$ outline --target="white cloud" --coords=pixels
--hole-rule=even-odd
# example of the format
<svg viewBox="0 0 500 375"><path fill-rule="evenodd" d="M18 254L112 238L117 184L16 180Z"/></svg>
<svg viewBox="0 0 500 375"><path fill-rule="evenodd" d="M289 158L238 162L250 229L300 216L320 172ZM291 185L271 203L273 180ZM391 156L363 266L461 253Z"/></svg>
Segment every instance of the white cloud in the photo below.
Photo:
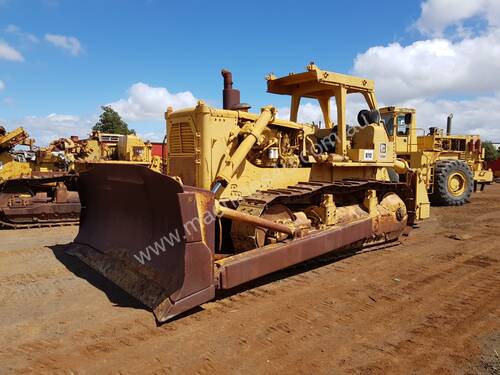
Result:
<svg viewBox="0 0 500 375"><path fill-rule="evenodd" d="M20 62L24 61L24 58L21 53L14 48L12 47L4 41L0 40L0 59L2 59L12 61Z"/></svg>
<svg viewBox="0 0 500 375"><path fill-rule="evenodd" d="M140 82L132 85L128 91L128 98L119 100L108 104L120 114L125 121L156 120L161 120L168 106L172 106L176 110L187 107L192 107L196 105L197 100L193 94L189 91L176 93L170 93L165 87L152 87L144 83Z"/></svg>
<svg viewBox="0 0 500 375"><path fill-rule="evenodd" d="M399 103L399 106L417 109L417 127L426 130L432 126L445 129L447 115L453 112L453 134L470 134L479 135L485 140L500 141L500 119L500 91L490 96L483 96L472 99L460 100L451 100L447 99L431 100L420 98L407 100ZM299 111L298 121L304 123L318 123L323 120L321 109L319 105L309 102L300 106ZM350 99L348 95L348 105L346 109L347 124L352 125L357 124L357 115L359 110L367 108L366 103L358 98ZM278 118L289 119L290 111L289 107L278 108ZM335 106L332 102L332 117L335 122ZM378 103L380 107L393 104Z"/></svg>
<svg viewBox="0 0 500 375"><path fill-rule="evenodd" d="M34 116L28 116L12 124L9 128L13 128L21 126L30 134L30 137L36 139L36 144L40 146L47 145L54 140L63 137L68 137L72 135L76 135L80 137L85 137L90 133L91 129L95 122L89 118L83 118L78 116L52 113L44 117Z"/></svg>
<svg viewBox="0 0 500 375"><path fill-rule="evenodd" d="M481 96L476 98L463 100L456 100L442 99L438 100L416 99L406 101L401 105L417 109L417 127L426 129L433 125L444 129L446 128L446 118L449 113L454 113L452 133L457 134L478 134L485 140L500 140L500 104L500 91L490 96Z"/></svg>
<svg viewBox="0 0 500 375"><path fill-rule="evenodd" d="M45 40L57 47L68 51L71 55L76 56L83 54L84 50L80 42L77 38L70 36L50 34L45 34Z"/></svg>
<svg viewBox="0 0 500 375"><path fill-rule="evenodd" d="M38 38L34 35L30 33L24 32L18 27L15 25L10 24L5 28L5 32L15 35L23 39L33 43L37 43L39 42Z"/></svg>
<svg viewBox="0 0 500 375"><path fill-rule="evenodd" d="M143 83L135 83L128 91L128 98L119 100L110 104L122 117L126 121L156 120L162 122L165 110L170 106L177 110L182 108L195 106L197 100L191 92L170 93L165 87L152 87ZM8 125L9 129L22 125L36 141L38 145L46 145L55 139L75 135L85 138L90 132L97 120L97 116L79 116L53 113L46 116L27 116L21 120ZM141 126L132 126L144 140L161 141L164 135L164 125L158 127L158 131L154 127L138 124Z"/></svg>
<svg viewBox="0 0 500 375"><path fill-rule="evenodd" d="M425 38L408 45L395 43L370 48L356 57L353 69L354 73L375 80L378 99L388 105L396 105L412 107L417 110L418 126L423 129L432 126L444 127L447 114L454 113L454 133L478 134L487 139L500 139L500 133L500 33L500 0L429 0L422 3L422 12L415 25ZM462 96L468 99L459 100L446 98L449 96Z"/></svg>
<svg viewBox="0 0 500 375"><path fill-rule="evenodd" d="M137 134L138 137L145 141L156 142L161 142L163 139L165 134L164 133L152 132L154 131L142 132L138 131Z"/></svg>
<svg viewBox="0 0 500 375"><path fill-rule="evenodd" d="M303 123L313 123L318 124L321 120L323 123L323 118L320 106L316 104L310 102L305 103L299 106L298 118L298 122ZM283 108L278 108L278 112L277 117L279 118L288 120L290 116L290 107L281 107Z"/></svg>
<svg viewBox="0 0 500 375"><path fill-rule="evenodd" d="M298 123L314 123L318 125L321 120L321 126L324 126L323 114L319 105L316 100L304 100L299 107L298 116ZM369 108L364 97L360 94L349 94L346 98L346 123L349 125L357 125L357 116L360 110ZM330 100L330 116L335 125L337 122L337 110L335 100ZM278 109L278 113L277 117L283 119L289 119L290 113L290 107L283 107Z"/></svg>
<svg viewBox="0 0 500 375"><path fill-rule="evenodd" d="M3 81L0 80L0 91L4 90L5 89L5 85Z"/></svg>
<svg viewBox="0 0 500 375"><path fill-rule="evenodd" d="M358 74L375 80L378 92L384 100L390 102L423 96L441 95L449 93L482 93L491 91L500 87L500 29L495 29L484 35L455 42L441 38L418 41L404 47L398 43L393 43L386 46L376 46L357 56L354 63L354 72Z"/></svg>
<svg viewBox="0 0 500 375"><path fill-rule="evenodd" d="M89 116L79 116L68 114L61 114L53 113L46 116L27 116L17 121L3 121L3 125L9 130L19 127L23 127L36 142L36 146L46 146L55 139L63 138L68 138L73 135L79 136L81 138L87 138L91 132L93 127L98 120L97 115ZM159 126L150 127L146 126L131 127L137 131L137 135L144 140L149 140L155 142L162 142L164 135L164 123Z"/></svg>
<svg viewBox="0 0 500 375"><path fill-rule="evenodd" d="M52 122L57 123L75 123L79 121L81 119L77 116L52 113L47 116L46 119Z"/></svg>
<svg viewBox="0 0 500 375"><path fill-rule="evenodd" d="M479 17L485 20L491 26L496 27L500 25L500 2L497 0L427 0L421 4L421 15L414 25L424 34L438 36L442 36L446 29L451 26L455 26L459 29L463 27L463 22L474 17Z"/></svg>

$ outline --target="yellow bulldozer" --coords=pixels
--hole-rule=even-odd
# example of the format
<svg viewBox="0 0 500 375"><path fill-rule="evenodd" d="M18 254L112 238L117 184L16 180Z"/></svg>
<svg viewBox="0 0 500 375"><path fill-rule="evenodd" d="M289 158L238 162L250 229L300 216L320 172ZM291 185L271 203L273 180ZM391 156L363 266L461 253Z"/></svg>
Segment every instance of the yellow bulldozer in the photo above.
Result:
<svg viewBox="0 0 500 375"><path fill-rule="evenodd" d="M81 174L78 181L82 208L80 231L67 252L78 257L149 307L160 323L214 298L217 289L229 289L273 272L335 250L355 249L395 241L416 220L429 216L426 182L409 167L407 161L396 158L394 142L389 139L379 116L373 81L327 71L310 64L306 71L278 78L273 75L267 76L267 92L291 97L290 120L277 119L275 107L266 106L258 113L249 113L249 106L240 102L240 92L233 88L232 74L224 69L223 109L215 108L200 100L196 107L166 113L168 144L168 176L140 166L103 165ZM296 122L302 98L317 100L322 110L325 128ZM365 99L365 106L359 114L359 126L348 128L346 122L346 96L360 93ZM330 112L330 102L336 103L335 117ZM395 173L405 177L397 181L390 178Z"/></svg>
<svg viewBox="0 0 500 375"><path fill-rule="evenodd" d="M0 132L0 227L20 228L74 224L78 222L80 214L80 203L76 186L79 173L102 164L128 164L141 165L159 172L162 168L162 158L152 155L151 144L134 135L124 135L93 132L89 138L81 140L77 137L61 138L54 141L47 147L39 148L34 147L34 142L23 128L18 128L8 133L2 128ZM15 146L27 146L29 149L19 150Z"/></svg>
<svg viewBox="0 0 500 375"><path fill-rule="evenodd" d="M493 172L487 168L484 158L484 152L479 135L458 135L452 134L452 113L447 117L446 135L443 129L432 127L427 131L416 126L416 109L396 107L385 107L380 109L380 113L390 139L394 142L397 156L406 160L412 168L417 169L426 181L427 188L430 200L433 204L454 206L463 204L469 201L472 194L479 186L482 192L485 185L493 182Z"/></svg>

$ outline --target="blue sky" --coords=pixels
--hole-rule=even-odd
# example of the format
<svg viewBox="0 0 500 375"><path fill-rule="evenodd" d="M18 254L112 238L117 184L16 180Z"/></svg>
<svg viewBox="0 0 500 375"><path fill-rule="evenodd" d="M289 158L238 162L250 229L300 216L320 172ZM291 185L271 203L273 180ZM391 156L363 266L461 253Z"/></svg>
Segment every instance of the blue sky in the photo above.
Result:
<svg viewBox="0 0 500 375"><path fill-rule="evenodd" d="M0 89L0 119L8 128L22 125L43 143L56 136L70 136L65 131L85 132L95 121L100 105L114 103L131 126L147 137L159 138L164 130L160 107L175 103L189 103L195 98L202 98L215 105L220 105L221 67L233 70L236 86L242 91L242 99L256 107L271 103L281 107L289 105L285 98L265 94L265 75L271 71L279 75L302 70L310 60L325 69L366 75L376 80L380 98L394 104L422 104L424 116L441 118L428 107L439 100L460 107L461 101L493 100L495 106L498 100L496 86L487 84L476 87L463 82L432 87L432 73L441 69L449 70L436 50L436 41L446 41L453 52L460 49L460 43L485 37L495 25L484 15L490 1L482 0L485 10L468 10L447 21L435 16L447 0L411 1L316 1L309 4L303 1L259 1L239 3L235 1L197 1L169 2L156 0L118 1L0 0ZM379 84L379 78L389 83L394 81L384 69L391 52L405 64L409 56L416 56L429 64L430 84L421 85L418 61L408 62L408 69L401 69L399 81L404 81L405 87L398 88L398 84ZM175 101L178 92L190 92L190 99ZM2 59L2 45L17 51L17 56L5 51ZM428 50L419 51L419 42L428 44ZM463 127L464 131L477 130L472 124ZM469 1L456 0L458 7ZM426 2L432 10L425 15ZM412 78L420 89L413 89Z"/></svg>

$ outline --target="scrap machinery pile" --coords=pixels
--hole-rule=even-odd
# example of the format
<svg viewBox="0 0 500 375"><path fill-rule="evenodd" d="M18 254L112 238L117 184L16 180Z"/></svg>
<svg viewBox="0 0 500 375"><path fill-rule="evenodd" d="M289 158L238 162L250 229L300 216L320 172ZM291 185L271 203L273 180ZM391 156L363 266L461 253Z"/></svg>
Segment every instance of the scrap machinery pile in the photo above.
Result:
<svg viewBox="0 0 500 375"><path fill-rule="evenodd" d="M59 225L78 221L80 210L80 205L75 186L74 175L67 173L69 161L63 153L51 147L45 148L34 148L33 143L24 129L18 128L10 132L0 131L0 225L5 227L20 228L34 226ZM15 146L28 146L29 150L17 150Z"/></svg>
<svg viewBox="0 0 500 375"><path fill-rule="evenodd" d="M3 129L0 134L0 226L11 228L19 228L73 224L78 222L81 208L76 185L79 173L102 164L131 164L144 166L159 172L162 167L162 159L158 156L153 156L151 151L152 147L149 142L145 142L135 135L124 135L93 132L88 139L79 139L75 137L56 139L48 147L37 148L24 129L18 128L8 133ZM27 146L26 150L15 146Z"/></svg>
<svg viewBox="0 0 500 375"><path fill-rule="evenodd" d="M152 155L152 144L148 141L144 141L136 135L126 135L105 133L94 131L88 139L79 139L78 137L62 138L51 143L65 153L71 161L70 171L81 172L101 164L132 164L145 166L159 172L161 168L161 157Z"/></svg>

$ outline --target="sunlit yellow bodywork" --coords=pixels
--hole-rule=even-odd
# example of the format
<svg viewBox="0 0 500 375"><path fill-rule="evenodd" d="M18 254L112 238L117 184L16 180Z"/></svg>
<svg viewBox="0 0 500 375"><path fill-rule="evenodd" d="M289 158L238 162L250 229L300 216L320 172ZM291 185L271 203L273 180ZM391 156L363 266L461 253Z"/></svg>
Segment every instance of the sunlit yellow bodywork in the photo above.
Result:
<svg viewBox="0 0 500 375"><path fill-rule="evenodd" d="M407 159L411 167L420 169L430 194L432 193L434 168L438 160L464 160L472 170L475 183L489 183L493 181L493 175L491 170L487 169L484 159L484 150L481 146L481 141L479 135L445 135L442 129L436 129L432 132L422 128L417 128L415 108L385 107L380 109L381 115L385 118L387 130L391 138L394 142L397 156ZM390 118L393 122L393 126L388 125Z"/></svg>
<svg viewBox="0 0 500 375"><path fill-rule="evenodd" d="M180 177L184 184L200 187L209 190L217 174L222 167L224 162L229 159L237 146L238 136L244 129L245 123L251 123L257 119L258 115L246 112L219 109L213 108L200 101L195 108L173 112L168 118L168 127L167 131L169 148L168 159L168 174ZM231 179L221 198L236 199L251 194L257 190L294 184L301 180L305 181L309 180L312 168L283 168L261 167L245 160L237 172ZM271 126L288 128L304 135L314 135L314 127L310 125L301 125L284 120L274 119ZM265 141L263 136L261 142Z"/></svg>
<svg viewBox="0 0 500 375"><path fill-rule="evenodd" d="M15 129L12 131L0 136L0 184L8 180L31 176L32 169L29 163L22 161L9 152L17 145L27 145L31 144L28 133L21 127Z"/></svg>
<svg viewBox="0 0 500 375"><path fill-rule="evenodd" d="M160 157L152 155L152 144L145 141L135 135L123 135L94 132L88 139L80 140L74 140L70 138L63 138L54 141L47 147L33 149L33 142L23 128L19 128L0 136L0 183L9 180L30 176L35 172L62 172L73 171L80 172L88 169L95 165L103 163L132 163L138 165L144 165L158 172L162 172L162 162ZM21 152L11 152L18 145L30 146L30 153L33 158L25 158Z"/></svg>
<svg viewBox="0 0 500 375"><path fill-rule="evenodd" d="M2 152L0 155L0 184L8 180L13 179L25 177L31 175L31 169L29 163L22 162L16 161L9 153Z"/></svg>
<svg viewBox="0 0 500 375"><path fill-rule="evenodd" d="M161 158L157 156L152 156L152 146L150 142L146 142L135 135L125 135L95 132L87 139L79 140L75 142L70 139L64 139L66 153L72 161L71 169L81 172L99 164L127 164L144 165L158 172L161 172Z"/></svg>
<svg viewBox="0 0 500 375"><path fill-rule="evenodd" d="M377 106L373 81L365 79L321 70L311 63L305 72L278 78L272 75L267 76L268 92L291 96L290 120L280 119L274 116L255 142L246 150L247 156L230 178L224 177L225 187L217 197L222 200L236 200L254 193L259 190L285 188L303 181L333 182L348 179L370 179L382 181L390 181L389 170L398 164L393 141L389 139L383 126L375 122L361 128L353 135L348 137L345 110L346 96L353 93L362 94L369 109L375 110ZM260 115L241 110L228 110L214 108L199 100L197 107L166 113L169 151L168 156L168 175L179 177L184 184L210 190L233 161L241 139L255 130L253 126L259 119ZM320 128L316 125L297 123L297 114L302 97L317 99L322 109L326 128ZM421 200L417 202L417 219L423 219L429 216L427 194L420 194ZM335 152L321 152L314 148L334 131L336 135L331 143L335 145ZM330 113L330 103L335 100L337 111L337 124L333 123ZM275 148L279 162L269 159ZM419 190L426 186L419 184Z"/></svg>

